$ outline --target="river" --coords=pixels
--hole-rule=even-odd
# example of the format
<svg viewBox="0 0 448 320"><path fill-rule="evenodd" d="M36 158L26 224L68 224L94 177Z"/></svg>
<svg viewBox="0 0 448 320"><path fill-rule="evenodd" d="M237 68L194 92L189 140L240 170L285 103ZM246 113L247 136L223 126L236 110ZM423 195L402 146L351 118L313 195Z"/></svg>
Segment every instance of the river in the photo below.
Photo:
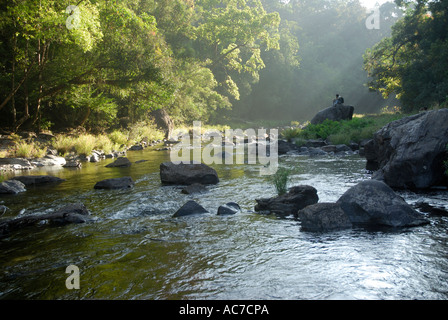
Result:
<svg viewBox="0 0 448 320"><path fill-rule="evenodd" d="M430 225L394 230L376 230L354 229L322 233L302 232L298 220L254 213L255 199L274 196L275 190L266 177L260 176L257 165L214 165L220 179L219 185L209 186L206 194L184 195L179 187L160 185L159 164L169 160L169 153L149 148L142 151L129 151L127 157L134 163L128 168L104 168L111 160L83 164L83 169L35 169L31 174L50 174L67 180L57 185L32 188L20 195L0 197L0 202L11 209L1 219L24 214L48 213L68 203L83 202L90 211L95 221L89 223L54 227L42 225L22 229L0 239L0 299L311 299L322 300L339 299L448 299L448 217L430 215ZM289 186L307 184L317 188L320 202L335 202L350 186L370 177L364 170L366 160L356 155L343 157L280 156L279 165L293 170ZM130 190L96 190L92 188L98 180L130 175L137 184ZM422 199L431 204L447 207L446 192L434 192L422 194L400 193L411 204ZM209 210L210 214L178 218L172 218L173 213L191 198ZM69 290L66 286L66 267L75 264L79 269L80 289ZM239 203L243 212L230 216L216 216L218 206L231 201Z"/></svg>

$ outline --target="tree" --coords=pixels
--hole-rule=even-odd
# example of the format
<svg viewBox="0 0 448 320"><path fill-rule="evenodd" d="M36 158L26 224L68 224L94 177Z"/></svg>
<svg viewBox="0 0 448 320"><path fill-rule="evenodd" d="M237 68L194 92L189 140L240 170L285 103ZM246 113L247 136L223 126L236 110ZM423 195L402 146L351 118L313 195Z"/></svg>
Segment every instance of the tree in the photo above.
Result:
<svg viewBox="0 0 448 320"><path fill-rule="evenodd" d="M265 65L261 57L262 50L279 49L279 38L278 29L280 18L278 13L267 13L259 0L199 0L197 4L199 16L199 23L195 30L196 40L196 49L199 53L199 57L204 61L208 62L208 65L213 72L220 86L220 92L227 94L238 101L240 94L238 84L233 80L236 74L245 74L253 80L258 80L259 72Z"/></svg>
<svg viewBox="0 0 448 320"><path fill-rule="evenodd" d="M397 94L406 111L412 111L424 107L438 106L446 103L448 95L448 41L446 37L448 30L448 4L444 1L429 1L419 0L414 7L405 1L397 1L397 4L407 6L408 11L405 17L394 25L391 37L384 39L365 53L364 65L371 78L369 85L371 89L379 91L386 97L393 93Z"/></svg>

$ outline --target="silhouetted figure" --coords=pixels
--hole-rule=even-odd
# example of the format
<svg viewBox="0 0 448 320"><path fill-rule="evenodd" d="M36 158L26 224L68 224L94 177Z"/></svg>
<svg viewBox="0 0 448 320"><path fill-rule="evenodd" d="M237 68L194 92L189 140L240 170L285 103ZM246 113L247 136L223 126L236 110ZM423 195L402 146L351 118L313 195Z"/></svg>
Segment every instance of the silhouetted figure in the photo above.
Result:
<svg viewBox="0 0 448 320"><path fill-rule="evenodd" d="M336 98L333 101L333 106L336 106L338 104L343 104L344 102L344 98L338 94L336 94Z"/></svg>

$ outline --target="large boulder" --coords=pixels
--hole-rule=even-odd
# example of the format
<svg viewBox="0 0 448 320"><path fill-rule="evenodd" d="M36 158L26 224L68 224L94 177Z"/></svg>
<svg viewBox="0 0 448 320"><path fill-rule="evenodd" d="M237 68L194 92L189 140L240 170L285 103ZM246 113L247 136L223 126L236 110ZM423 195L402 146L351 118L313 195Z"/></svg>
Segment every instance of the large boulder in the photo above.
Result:
<svg viewBox="0 0 448 320"><path fill-rule="evenodd" d="M305 185L293 186L295 187L290 188L289 192L283 195L278 196L271 198L256 199L257 204L254 209L257 212L265 214L270 214L272 213L280 216L297 215L298 210L302 209L309 205L317 203L319 198L318 199L317 191L314 187Z"/></svg>
<svg viewBox="0 0 448 320"><path fill-rule="evenodd" d="M337 202L353 224L368 226L410 227L428 223L427 219L405 202L405 200L394 192L390 187L383 182L375 180L367 180L357 184L349 189L341 196Z"/></svg>
<svg viewBox="0 0 448 320"><path fill-rule="evenodd" d="M176 164L172 162L165 162L160 164L160 174L161 182L164 184L191 185L189 184L199 183L204 185L209 184L217 184L219 180L217 173L214 169L204 164L188 163L182 163Z"/></svg>
<svg viewBox="0 0 448 320"><path fill-rule="evenodd" d="M351 120L353 116L354 111L354 107L352 106L347 106L342 104L338 104L335 106L329 107L317 113L313 118L310 123L313 124L319 124L325 121L326 119L334 121L349 120Z"/></svg>
<svg viewBox="0 0 448 320"><path fill-rule="evenodd" d="M447 185L447 179L444 174L445 168L443 164L447 157L446 148L448 141L448 108L420 113L390 123L375 133L372 144L372 151L376 157L370 156L370 160L376 160L379 169L373 175L374 179L382 180L390 186L396 188L424 189L437 185Z"/></svg>
<svg viewBox="0 0 448 320"><path fill-rule="evenodd" d="M339 204L335 203L316 203L308 206L298 212L298 217L301 222L301 226L302 230L307 231L321 232L341 229L352 228L352 223Z"/></svg>
<svg viewBox="0 0 448 320"><path fill-rule="evenodd" d="M117 189L130 188L134 186L134 182L131 177L120 177L122 178L117 178L107 179L100 181L95 184L94 189Z"/></svg>
<svg viewBox="0 0 448 320"><path fill-rule="evenodd" d="M165 139L169 139L171 136L172 132L174 129L174 123L166 111L166 110L162 109L158 109L151 112L151 116L153 119L157 128L162 131L165 135Z"/></svg>

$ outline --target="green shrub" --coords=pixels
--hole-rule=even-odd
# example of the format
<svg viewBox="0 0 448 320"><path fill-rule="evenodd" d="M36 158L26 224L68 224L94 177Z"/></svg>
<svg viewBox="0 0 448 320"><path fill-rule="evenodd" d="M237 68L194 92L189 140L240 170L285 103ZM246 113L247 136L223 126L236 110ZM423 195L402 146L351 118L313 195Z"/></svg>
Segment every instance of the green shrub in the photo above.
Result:
<svg viewBox="0 0 448 320"><path fill-rule="evenodd" d="M288 129L284 129L281 133L282 137L290 142L292 139L300 136L302 129L300 128L286 128Z"/></svg>
<svg viewBox="0 0 448 320"><path fill-rule="evenodd" d="M63 156L69 152L74 150L75 143L75 139L72 137L61 135L57 135L52 141L52 146L57 150L58 154Z"/></svg>
<svg viewBox="0 0 448 320"><path fill-rule="evenodd" d="M95 147L96 141L96 137L90 134L83 134L76 138L75 140L74 147L77 153L77 154L84 155L90 155Z"/></svg>
<svg viewBox="0 0 448 320"><path fill-rule="evenodd" d="M106 153L108 153L112 152L115 148L116 144L113 143L108 136L103 134L104 135L100 135L96 136L95 143L95 149L101 150Z"/></svg>
<svg viewBox="0 0 448 320"><path fill-rule="evenodd" d="M115 130L109 134L109 138L113 143L121 146L122 145L126 145L128 141L128 134L118 130Z"/></svg>
<svg viewBox="0 0 448 320"><path fill-rule="evenodd" d="M164 138L164 134L161 131L157 130L153 124L146 122L141 122L134 124L130 129L128 140L132 143L137 143L145 139L145 137L148 141L155 140L161 140Z"/></svg>
<svg viewBox="0 0 448 320"><path fill-rule="evenodd" d="M291 170L284 168L278 168L277 172L273 175L272 176L271 181L275 188L278 194L278 195L282 195L286 193L287 191L287 186L289 179Z"/></svg>
<svg viewBox="0 0 448 320"><path fill-rule="evenodd" d="M37 144L32 142L28 143L24 141L23 141L16 144L15 155L16 157L31 158L41 158L45 156L46 154L46 148L42 148L37 145Z"/></svg>

